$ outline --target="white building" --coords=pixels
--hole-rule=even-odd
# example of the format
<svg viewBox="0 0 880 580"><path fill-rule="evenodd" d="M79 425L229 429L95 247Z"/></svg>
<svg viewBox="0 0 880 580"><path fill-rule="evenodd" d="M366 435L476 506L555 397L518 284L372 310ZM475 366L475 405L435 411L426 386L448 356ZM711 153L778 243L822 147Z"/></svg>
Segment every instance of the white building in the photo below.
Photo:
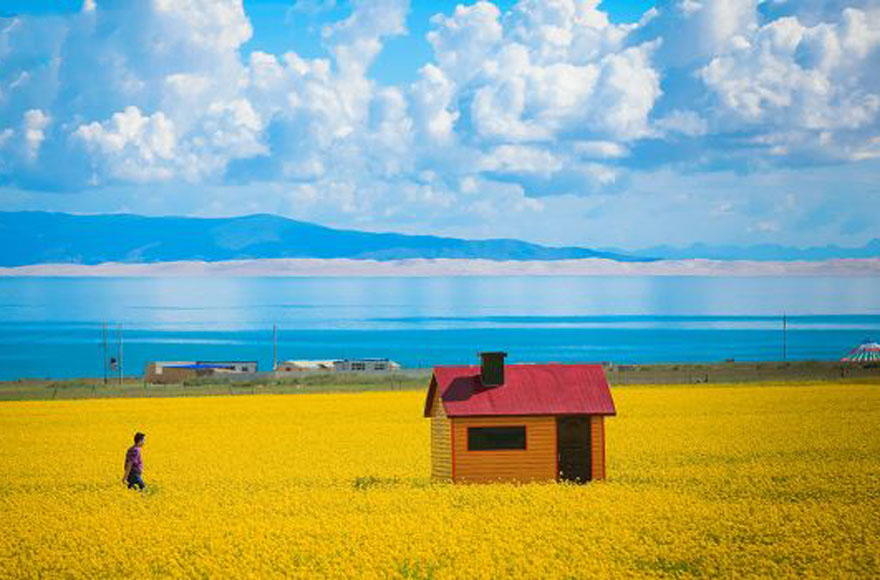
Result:
<svg viewBox="0 0 880 580"><path fill-rule="evenodd" d="M277 364L276 372L291 372L314 371L334 371L334 360L289 360Z"/></svg>
<svg viewBox="0 0 880 580"><path fill-rule="evenodd" d="M363 359L342 359L320 360L289 360L278 364L276 372L283 373L311 371L326 372L372 372L376 373L393 372L401 368L400 364L385 358L365 358Z"/></svg>
<svg viewBox="0 0 880 580"><path fill-rule="evenodd" d="M343 359L334 361L334 369L338 372L392 372L401 368L399 364L386 358L366 358L364 359Z"/></svg>

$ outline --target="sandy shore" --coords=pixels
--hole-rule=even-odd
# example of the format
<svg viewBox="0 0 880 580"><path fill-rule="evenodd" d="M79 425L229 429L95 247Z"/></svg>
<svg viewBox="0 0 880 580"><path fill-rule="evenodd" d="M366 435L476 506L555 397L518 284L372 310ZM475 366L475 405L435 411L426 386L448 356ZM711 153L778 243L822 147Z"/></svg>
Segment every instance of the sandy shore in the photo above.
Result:
<svg viewBox="0 0 880 580"><path fill-rule="evenodd" d="M253 277L276 276L498 276L522 275L639 276L716 276L837 275L865 276L880 275L880 258L868 259L847 259L810 262L723 261L697 259L649 262L620 262L602 259L551 261L501 261L458 259L415 259L387 261L341 259L275 259L214 262L186 261L143 264L117 263L110 262L97 265L65 264L46 264L0 269L0 276L92 276L105 277L126 276L143 277L234 276Z"/></svg>
<svg viewBox="0 0 880 580"><path fill-rule="evenodd" d="M648 262L620 262L602 259L551 261L501 261L458 259L414 259L390 261L339 259L276 259L215 262L185 261L144 264L106 263L95 265L65 264L44 264L0 269L0 276L10 277L47 276L75 277L84 276L109 277L159 277L240 276L244 277L337 276L510 276L514 275L640 276L880 276L880 258L866 259L843 259L811 262L723 261L697 259Z"/></svg>

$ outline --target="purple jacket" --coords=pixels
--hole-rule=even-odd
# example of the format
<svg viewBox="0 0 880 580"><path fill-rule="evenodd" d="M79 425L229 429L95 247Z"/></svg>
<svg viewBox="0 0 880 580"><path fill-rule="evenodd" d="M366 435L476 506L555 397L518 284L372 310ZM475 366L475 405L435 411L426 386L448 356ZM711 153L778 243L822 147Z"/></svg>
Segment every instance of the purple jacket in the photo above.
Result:
<svg viewBox="0 0 880 580"><path fill-rule="evenodd" d="M132 466L131 469L132 473L139 474L143 472L143 463L140 446L131 446L126 453L126 463L127 465L130 461Z"/></svg>

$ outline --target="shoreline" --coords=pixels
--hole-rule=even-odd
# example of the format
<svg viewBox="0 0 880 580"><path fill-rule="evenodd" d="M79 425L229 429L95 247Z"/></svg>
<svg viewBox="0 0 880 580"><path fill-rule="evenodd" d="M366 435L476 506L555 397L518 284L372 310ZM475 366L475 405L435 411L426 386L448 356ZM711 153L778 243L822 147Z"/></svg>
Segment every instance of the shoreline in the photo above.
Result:
<svg viewBox="0 0 880 580"><path fill-rule="evenodd" d="M277 395L426 390L431 374L429 369L404 369L399 373L375 374L306 372L293 374L283 373L278 375L268 372L232 377L207 377L179 383L159 384L145 383L140 376L126 376L121 384L114 378L105 383L100 378L26 379L0 381L0 404L5 401L72 400L118 398L185 397L272 394ZM695 387L749 385L782 386L817 384L867 384L880 386L880 366L873 364L845 363L838 361L740 361L705 363L604 364L607 380L612 387L661 386Z"/></svg>
<svg viewBox="0 0 880 580"><path fill-rule="evenodd" d="M479 259L420 258L388 261L344 259L286 258L282 259L239 260L218 262L184 261L148 263L129 263L109 262L96 265L70 264L42 264L0 268L0 278L53 277L358 277L557 276L738 276L747 277L770 276L880 276L880 258L840 259L821 261L727 261L700 259L682 260L662 260L651 262L618 262L613 260L592 258L579 260L541 261L498 261Z"/></svg>

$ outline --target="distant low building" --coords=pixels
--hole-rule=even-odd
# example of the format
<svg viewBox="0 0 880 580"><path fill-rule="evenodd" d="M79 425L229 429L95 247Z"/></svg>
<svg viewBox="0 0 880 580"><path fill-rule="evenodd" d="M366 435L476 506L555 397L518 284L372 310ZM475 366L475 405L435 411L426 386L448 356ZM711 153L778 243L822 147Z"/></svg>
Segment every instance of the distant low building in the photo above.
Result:
<svg viewBox="0 0 880 580"><path fill-rule="evenodd" d="M343 359L334 361L334 367L337 372L390 372L401 369L399 364L386 358L365 358L363 359Z"/></svg>
<svg viewBox="0 0 880 580"><path fill-rule="evenodd" d="M316 371L334 371L334 360L288 360L277 365L276 372L293 372Z"/></svg>
<svg viewBox="0 0 880 580"><path fill-rule="evenodd" d="M254 361L157 361L149 364L145 372L145 381L149 383L178 383L196 378L229 375L256 374L258 370L258 363Z"/></svg>
<svg viewBox="0 0 880 580"><path fill-rule="evenodd" d="M369 372L373 373L392 372L400 369L401 365L396 362L386 358L365 358L361 359L341 359L319 360L290 360L277 364L276 373L291 373L308 371L329 372Z"/></svg>

